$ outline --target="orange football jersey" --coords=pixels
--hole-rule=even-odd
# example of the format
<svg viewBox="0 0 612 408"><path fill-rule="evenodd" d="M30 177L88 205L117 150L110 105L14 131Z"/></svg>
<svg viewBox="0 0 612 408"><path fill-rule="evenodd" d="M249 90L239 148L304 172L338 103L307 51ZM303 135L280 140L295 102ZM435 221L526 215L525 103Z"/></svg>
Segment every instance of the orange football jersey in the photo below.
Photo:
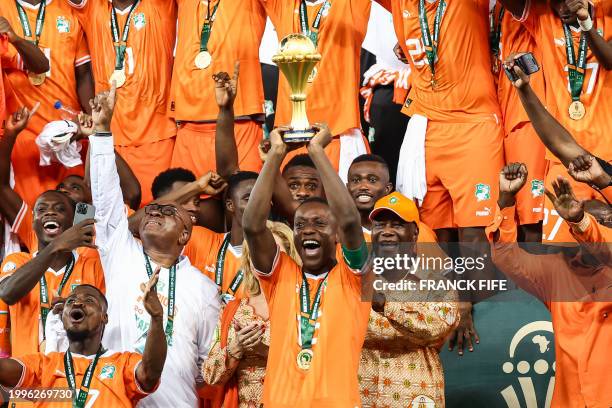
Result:
<svg viewBox="0 0 612 408"><path fill-rule="evenodd" d="M387 0L387 7L390 1L397 38L412 68L411 79L412 86L404 110L407 115L420 114L433 121L481 122L484 117L500 119L500 112L491 65L489 42L489 0L446 0L447 6L441 22L439 40L438 59L435 65L435 90L431 86L432 77L423 42L419 23L418 0ZM427 18L432 36L434 31L434 20L439 1L425 2Z"/></svg>
<svg viewBox="0 0 612 408"><path fill-rule="evenodd" d="M54 108L55 102L59 100L65 106L69 107L75 111L81 111L81 106L78 100L75 67L88 63L91 61L82 26L71 9L65 1L55 0L47 0L44 23L39 43L39 47L49 60L50 66L43 84L36 86L31 84L24 69L22 60L16 49L11 44L6 54L2 56L4 71L15 93L16 101L9 107L12 111L21 106L32 107L35 103L40 102L40 108L30 121L27 128L32 133L25 133L34 143L34 139L48 122L62 119L61 112ZM8 20L15 31L20 37L25 37L19 17L15 1L0 2L0 14ZM34 6L24 1L18 1L27 15L32 34L34 35L39 6Z"/></svg>
<svg viewBox="0 0 612 408"><path fill-rule="evenodd" d="M317 66L317 74L307 88L307 115L310 123L328 123L333 135L338 135L350 129L361 128L358 93L360 82L360 58L361 46L365 36L371 8L371 0L331 0L329 10L323 13L318 36L318 52L323 56ZM288 34L301 32L299 18L299 0L262 0L267 13L275 27L280 40ZM287 80L280 74L277 100L276 125L287 125L291 122L292 111L290 99L290 90ZM313 4L308 3L308 20L311 27L317 14L326 1L318 1Z"/></svg>
<svg viewBox="0 0 612 408"><path fill-rule="evenodd" d="M138 146L173 137L176 133L176 126L167 114L175 41L177 11L175 1L171 0L147 0L139 2L133 12L125 56L124 67L127 79L124 85L117 90L117 99L111 128L115 144L121 146ZM110 89L109 79L115 68L115 52L111 30L111 2L107 0L83 0L80 6L72 6L84 27L89 47L92 52L92 67L96 84L96 93ZM123 11L117 10L119 32L123 33L130 7Z"/></svg>
<svg viewBox="0 0 612 408"><path fill-rule="evenodd" d="M0 358L5 358L11 356L10 330L9 306L0 299Z"/></svg>
<svg viewBox="0 0 612 408"><path fill-rule="evenodd" d="M174 64L169 112L177 121L213 121L217 118L218 106L215 100L213 74L223 71L233 74L235 60L240 62L240 73L237 96L234 105L235 116L241 116L262 113L264 101L262 79L259 56L259 47L266 23L265 12L259 0L210 0L210 14L218 6L212 26L212 31L207 48L212 57L212 63L205 69L198 69L195 65L195 59L200 50L200 38L202 27L208 13L207 1L198 0L178 0L178 23L176 56Z"/></svg>
<svg viewBox="0 0 612 408"><path fill-rule="evenodd" d="M580 101L585 105L586 115L580 120L574 120L569 117L568 109L572 101L570 92L564 31L560 18L555 15L547 2L539 2L527 1L525 12L521 19L525 28L532 34L541 51L542 57L541 64L546 84L546 93L545 104L549 110L573 136L580 145L593 154L607 160L612 157L612 139L609 134L609 121L612 116L612 101L609 97L609 92L612 87L612 73L602 67L590 49L587 50L585 76ZM606 41L612 40L612 5L610 1L594 0L593 5L593 25ZM571 28L574 51L577 59L581 33L580 29ZM549 151L546 158L558 161Z"/></svg>
<svg viewBox="0 0 612 408"><path fill-rule="evenodd" d="M9 307L11 330L12 356L18 356L38 352L42 338L42 332L40 308L41 304L40 297L40 282L25 296L15 304ZM71 276L66 283L60 296L65 296L76 286L83 284L90 284L105 292L103 269L99 258L96 259L77 255ZM33 258L32 254L22 252L9 255L4 259L0 272L0 280L12 275L15 271ZM65 267L57 271L48 270L45 275L49 291L49 300L51 303L53 296L53 291L56 291L63 276Z"/></svg>
<svg viewBox="0 0 612 408"><path fill-rule="evenodd" d="M135 406L138 401L150 394L142 390L136 377L136 370L143 357L137 353L108 351L100 356L93 374L85 406L89 408L101 407L116 407L127 408ZM15 359L25 367L18 388L68 388L68 383L65 372L64 353L54 352L47 355L40 353L26 355ZM93 357L72 354L75 376L75 381L78 388L82 383L84 375ZM37 408L63 407L71 402L64 403L41 400L33 405Z"/></svg>

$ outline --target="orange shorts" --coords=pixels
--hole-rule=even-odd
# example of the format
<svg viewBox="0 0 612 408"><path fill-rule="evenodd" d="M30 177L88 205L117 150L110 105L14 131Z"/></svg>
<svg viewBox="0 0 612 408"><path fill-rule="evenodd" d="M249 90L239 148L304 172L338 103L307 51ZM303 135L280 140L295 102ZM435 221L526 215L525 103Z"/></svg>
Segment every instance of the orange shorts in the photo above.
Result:
<svg viewBox="0 0 612 408"><path fill-rule="evenodd" d="M571 243L576 242L569 230L569 226L558 214L550 200L546 198L544 204L543 231L542 242L547 243L555 242L558 243ZM555 162L549 162L549 164L545 180L545 187L552 191L552 182L560 175L569 181L578 200L582 200L601 199L601 195L595 190L586 184L575 181L568 173L566 168L561 163Z"/></svg>
<svg viewBox="0 0 612 408"><path fill-rule="evenodd" d="M329 144L324 150L334 169L337 173L339 170L340 164L341 144L340 139L340 135L335 136ZM307 148L305 146L298 149L290 151L281 165L281 171L290 160L297 155L302 154L308 154ZM362 134L361 134L364 144L368 153L370 153L370 147L367 138Z"/></svg>
<svg viewBox="0 0 612 408"><path fill-rule="evenodd" d="M216 123L198 123L188 122L180 125L178 129L176 143L171 163L172 167L180 167L192 170L198 177L209 171L216 171L215 146L215 139ZM258 151L258 147L263 135L262 125L254 121L236 121L234 127L235 137L238 153L239 168L244 171L252 171L259 172L262 166L262 162Z"/></svg>
<svg viewBox="0 0 612 408"><path fill-rule="evenodd" d="M520 225L539 223L543 218L544 196L544 181L547 164L545 157L545 147L535 132L530 122L514 129L504 140L504 147L506 163L519 162L525 163L528 169L528 179L525 187L520 190L516 197L516 209Z"/></svg>
<svg viewBox="0 0 612 408"><path fill-rule="evenodd" d="M173 151L175 141L173 137L152 143L138 146L115 146L116 150L128 164L140 182L142 195L141 207L147 204L153 200L151 189L153 181L158 174L170 167Z"/></svg>
<svg viewBox="0 0 612 408"><path fill-rule="evenodd" d="M502 137L503 132L500 124L492 120L472 123L455 123L428 121L425 142L425 155L427 186L427 191L421 207L421 220L433 229L465 227L483 227L491 223L498 195L498 175L504 164Z"/></svg>
<svg viewBox="0 0 612 408"><path fill-rule="evenodd" d="M75 174L83 176L84 172L84 165L80 165L72 168L67 168L58 163L54 162L49 166L39 167L40 151L35 142L37 135L38 134L29 129L25 129L17 138L12 154L11 161L13 166L15 185L14 189L27 204L32 208L36 200L41 193L51 189L55 189L62 180L69 175ZM83 163L85 163L86 148L81 151Z"/></svg>

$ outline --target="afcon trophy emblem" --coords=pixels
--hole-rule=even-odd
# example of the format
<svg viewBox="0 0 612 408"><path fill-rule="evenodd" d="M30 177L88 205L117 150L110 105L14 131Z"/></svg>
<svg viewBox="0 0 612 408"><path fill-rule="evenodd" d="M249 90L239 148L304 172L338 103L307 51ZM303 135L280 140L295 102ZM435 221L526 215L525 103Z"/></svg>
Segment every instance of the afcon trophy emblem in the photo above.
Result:
<svg viewBox="0 0 612 408"><path fill-rule="evenodd" d="M300 34L291 34L281 39L279 52L271 59L277 64L280 70L288 81L291 91L290 99L292 104L292 118L289 131L285 132L282 139L287 143L301 143L309 141L316 133L315 129L311 127L308 121L306 111L306 91L308 83L308 79L316 65L321 58L320 54L316 52L315 46L311 39L304 35Z"/></svg>

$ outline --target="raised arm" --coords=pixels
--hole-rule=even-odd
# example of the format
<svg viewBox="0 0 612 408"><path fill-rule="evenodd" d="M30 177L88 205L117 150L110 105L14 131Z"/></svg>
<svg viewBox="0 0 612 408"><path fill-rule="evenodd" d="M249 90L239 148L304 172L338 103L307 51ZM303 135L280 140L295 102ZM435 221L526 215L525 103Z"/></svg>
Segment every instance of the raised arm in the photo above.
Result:
<svg viewBox="0 0 612 408"><path fill-rule="evenodd" d="M524 73L519 67L514 64L513 57L510 56L505 65L519 76L519 79L513 83L517 90L523 106L535 130L539 137L548 149L567 167L572 160L578 156L589 153L579 145L571 135L545 108L529 84L529 76Z"/></svg>
<svg viewBox="0 0 612 408"><path fill-rule="evenodd" d="M13 359L9 358L0 359L0 385L7 388L12 388L16 387L19 383L23 374L23 367L20 363Z"/></svg>
<svg viewBox="0 0 612 408"><path fill-rule="evenodd" d="M576 16L582 31L586 33L586 37L588 46L604 69L608 70L612 70L612 41L606 41L598 32L592 21L589 11L589 4L588 0L566 0L566 4L570 11L572 13Z"/></svg>
<svg viewBox="0 0 612 408"><path fill-rule="evenodd" d="M279 176L279 168L287 152L287 147L282 140L281 132L287 129L276 128L270 134L271 148L253 189L244 213L242 222L245 238L250 249L252 262L257 271L263 274L271 273L277 249L277 245L271 232L266 226L266 222L269 216L275 181Z"/></svg>
<svg viewBox="0 0 612 408"><path fill-rule="evenodd" d="M94 229L94 220L88 219L66 230L43 249L39 251L37 255L0 282L0 299L10 305L15 304L32 290L57 257L68 254L73 250L79 247L87 247L96 248L93 243Z"/></svg>
<svg viewBox="0 0 612 408"><path fill-rule="evenodd" d="M38 103L32 111L24 107L21 108L6 120L4 135L0 140L0 212L12 226L18 213L22 206L23 202L22 198L10 187L10 175L11 157L12 151L18 135L27 125L29 120L39 107Z"/></svg>
<svg viewBox="0 0 612 408"><path fill-rule="evenodd" d="M94 82L91 67L91 62L86 63L75 67L75 74L77 85L77 94L81 108L85 113L91 114L91 107L88 102L94 97Z"/></svg>
<svg viewBox="0 0 612 408"><path fill-rule="evenodd" d="M163 309L161 304L157 295L156 287L160 272L159 267L151 277L144 290L144 305L145 309L151 318L151 323L147 335L144 351L142 355L142 361L138 366L136 370L136 378L144 392L152 392L157 386L161 377L167 353L167 343L163 326Z"/></svg>
<svg viewBox="0 0 612 408"><path fill-rule="evenodd" d="M234 102L236 98L240 64L236 61L232 79L227 72L222 72L212 75L215 82L215 94L217 103L219 107L219 112L216 123L215 144L215 150L216 170L223 178L227 179L233 174L239 171L238 155L234 131Z"/></svg>
<svg viewBox="0 0 612 408"><path fill-rule="evenodd" d="M330 208L336 219L338 224L340 236L340 241L344 248L348 250L354 250L358 249L363 245L364 241L360 215L346 187L332 166L324 151L325 146L331 141L331 134L327 125L315 125L319 128L317 133L308 144L308 152L319 172Z"/></svg>
<svg viewBox="0 0 612 408"><path fill-rule="evenodd" d="M127 220L123 203L123 198L116 163L116 158L114 152L113 139L110 128L115 101L116 89L114 85L110 91L98 94L91 102L95 134L90 137L90 176L92 199L93 204L96 209L96 243L101 249L105 248L113 234L123 220Z"/></svg>
<svg viewBox="0 0 612 408"><path fill-rule="evenodd" d="M0 35L6 35L9 41L15 48L21 57L25 69L34 73L39 74L47 72L50 68L49 61L37 45L17 35L9 22L5 17L0 17Z"/></svg>

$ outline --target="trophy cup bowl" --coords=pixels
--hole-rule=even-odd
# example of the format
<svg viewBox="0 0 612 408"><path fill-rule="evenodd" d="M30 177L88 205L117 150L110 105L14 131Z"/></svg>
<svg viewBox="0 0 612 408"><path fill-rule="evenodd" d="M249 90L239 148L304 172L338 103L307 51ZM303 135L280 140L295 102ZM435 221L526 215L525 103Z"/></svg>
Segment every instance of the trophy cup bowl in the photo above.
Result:
<svg viewBox="0 0 612 408"><path fill-rule="evenodd" d="M301 34L289 34L281 40L279 52L272 59L288 81L291 91L290 99L292 104L292 117L290 125L291 129L283 134L283 140L287 143L303 143L308 141L316 134L316 130L310 126L307 118L306 107L306 92L308 83L308 79L316 65L320 61L321 57L310 38Z"/></svg>

